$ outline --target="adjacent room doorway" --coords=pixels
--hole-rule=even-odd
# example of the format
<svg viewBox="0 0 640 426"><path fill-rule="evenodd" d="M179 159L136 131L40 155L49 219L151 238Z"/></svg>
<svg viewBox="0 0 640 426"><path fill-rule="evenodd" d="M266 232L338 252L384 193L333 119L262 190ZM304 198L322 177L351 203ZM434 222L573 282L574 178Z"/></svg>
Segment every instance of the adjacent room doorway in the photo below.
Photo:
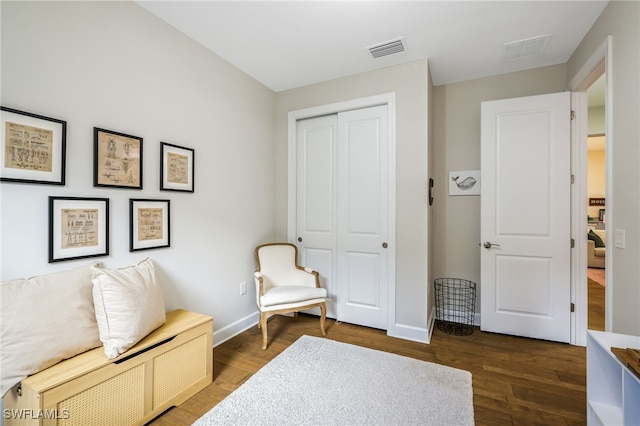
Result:
<svg viewBox="0 0 640 426"><path fill-rule="evenodd" d="M606 196L606 154L605 97L606 75L603 73L587 90L588 114L587 166L587 194L588 200L586 208L588 221L587 262L588 329L604 331L606 314L606 259L607 255Z"/></svg>
<svg viewBox="0 0 640 426"><path fill-rule="evenodd" d="M574 193L572 197L572 234L576 242L572 264L572 286L576 308L572 344L586 346L586 332L589 327L589 307L587 240L589 207L588 182L588 139L590 131L588 90L603 76L604 106L604 121L600 127L606 137L604 141L605 159L605 227L611 229L612 222L615 218L612 201L611 160L610 149L614 136L611 131L612 117L612 106L611 73L612 36L608 35L569 82L568 87L572 92L572 103L576 119L572 121L574 134L572 162L575 178ZM606 257L605 262L604 326L605 330L610 330L611 322L611 297L615 284L611 279L611 250L613 239L610 232L605 234Z"/></svg>

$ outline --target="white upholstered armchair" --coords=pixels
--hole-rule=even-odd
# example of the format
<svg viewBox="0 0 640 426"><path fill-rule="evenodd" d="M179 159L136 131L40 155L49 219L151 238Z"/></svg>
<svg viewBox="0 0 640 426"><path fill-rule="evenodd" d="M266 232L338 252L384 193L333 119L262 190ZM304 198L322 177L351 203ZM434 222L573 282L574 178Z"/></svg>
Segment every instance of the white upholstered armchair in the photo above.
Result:
<svg viewBox="0 0 640 426"><path fill-rule="evenodd" d="M263 351L267 346L267 317L272 314L294 313L316 307L320 307L321 313L320 324L322 335L326 336L325 327L327 290L320 287L318 272L311 269L297 265L297 246L287 243L271 243L260 245L255 249L256 271L254 275L256 287L256 300L260 313L260 321L259 326L262 330L263 342Z"/></svg>

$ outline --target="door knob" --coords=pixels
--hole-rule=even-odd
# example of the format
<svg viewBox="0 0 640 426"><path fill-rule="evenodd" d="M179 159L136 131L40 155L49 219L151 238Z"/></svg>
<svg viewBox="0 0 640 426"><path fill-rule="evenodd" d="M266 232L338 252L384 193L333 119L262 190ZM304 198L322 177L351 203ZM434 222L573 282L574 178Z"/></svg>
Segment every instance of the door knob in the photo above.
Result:
<svg viewBox="0 0 640 426"><path fill-rule="evenodd" d="M300 237L299 236L297 240L299 241L297 242L301 242L304 240Z"/></svg>
<svg viewBox="0 0 640 426"><path fill-rule="evenodd" d="M382 245L383 248L387 248L388 246L389 245L385 242L383 242Z"/></svg>
<svg viewBox="0 0 640 426"><path fill-rule="evenodd" d="M494 246L499 247L500 247L500 244L497 244L486 241L486 242L483 243L483 247L488 249Z"/></svg>

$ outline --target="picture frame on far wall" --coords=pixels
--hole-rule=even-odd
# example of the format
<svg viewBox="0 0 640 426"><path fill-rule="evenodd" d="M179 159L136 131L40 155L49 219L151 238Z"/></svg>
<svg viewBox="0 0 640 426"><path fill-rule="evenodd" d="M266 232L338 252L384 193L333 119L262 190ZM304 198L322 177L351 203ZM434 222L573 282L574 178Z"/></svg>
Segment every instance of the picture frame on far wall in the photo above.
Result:
<svg viewBox="0 0 640 426"><path fill-rule="evenodd" d="M0 181L37 184L65 185L66 143L66 121L0 106Z"/></svg>
<svg viewBox="0 0 640 426"><path fill-rule="evenodd" d="M101 198L61 197L49 196L49 263L67 260L104 256L109 255L109 198Z"/></svg>
<svg viewBox="0 0 640 426"><path fill-rule="evenodd" d="M170 247L170 200L142 199L130 199L130 252L149 249Z"/></svg>
<svg viewBox="0 0 640 426"><path fill-rule="evenodd" d="M143 189L143 138L100 128L94 127L94 187L108 187L138 189Z"/></svg>
<svg viewBox="0 0 640 426"><path fill-rule="evenodd" d="M194 149L179 146L164 142L161 142L160 171L161 171L160 180L160 190L169 191L173 191L194 192Z"/></svg>
<svg viewBox="0 0 640 426"><path fill-rule="evenodd" d="M480 184L481 170L472 170L468 171L449 171L449 196L470 195L481 195L481 186Z"/></svg>

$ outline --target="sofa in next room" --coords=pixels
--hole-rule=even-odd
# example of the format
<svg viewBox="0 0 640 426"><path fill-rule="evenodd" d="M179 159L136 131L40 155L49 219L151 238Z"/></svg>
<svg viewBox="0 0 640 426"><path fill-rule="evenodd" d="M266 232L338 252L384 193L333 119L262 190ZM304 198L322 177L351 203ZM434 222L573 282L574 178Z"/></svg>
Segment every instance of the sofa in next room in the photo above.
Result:
<svg viewBox="0 0 640 426"><path fill-rule="evenodd" d="M606 241L606 230L588 229L587 252L588 268L598 268L605 269L606 249L605 243Z"/></svg>

